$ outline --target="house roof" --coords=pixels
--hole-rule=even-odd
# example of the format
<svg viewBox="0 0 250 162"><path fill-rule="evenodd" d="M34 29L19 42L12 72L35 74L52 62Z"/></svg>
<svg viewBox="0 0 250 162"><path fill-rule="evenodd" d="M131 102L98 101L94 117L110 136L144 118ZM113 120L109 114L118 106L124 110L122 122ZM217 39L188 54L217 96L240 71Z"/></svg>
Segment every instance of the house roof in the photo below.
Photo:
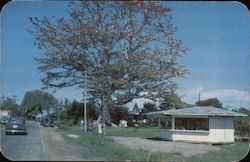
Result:
<svg viewBox="0 0 250 162"><path fill-rule="evenodd" d="M130 115L139 115L140 111L138 106L136 102L134 105L134 106L133 110L128 112Z"/></svg>
<svg viewBox="0 0 250 162"><path fill-rule="evenodd" d="M128 113L131 115L139 115L139 111L134 112L136 111L129 111Z"/></svg>
<svg viewBox="0 0 250 162"><path fill-rule="evenodd" d="M145 115L154 116L171 115L176 115L193 116L248 116L245 114L239 113L223 109L219 108L211 107L202 106L198 106L196 107L188 108L176 109L166 110L155 112L150 112Z"/></svg>

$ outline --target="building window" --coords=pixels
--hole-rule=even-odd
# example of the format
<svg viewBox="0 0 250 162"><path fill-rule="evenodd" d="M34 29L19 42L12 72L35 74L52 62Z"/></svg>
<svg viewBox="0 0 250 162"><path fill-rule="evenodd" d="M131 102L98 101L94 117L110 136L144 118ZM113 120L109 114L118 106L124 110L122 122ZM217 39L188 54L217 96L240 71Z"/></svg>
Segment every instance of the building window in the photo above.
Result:
<svg viewBox="0 0 250 162"><path fill-rule="evenodd" d="M184 130L197 130L208 131L209 129L209 119L207 118L175 118L175 129Z"/></svg>
<svg viewBox="0 0 250 162"><path fill-rule="evenodd" d="M171 118L169 117L165 117L167 118L160 118L161 122L160 128L163 129L171 129Z"/></svg>

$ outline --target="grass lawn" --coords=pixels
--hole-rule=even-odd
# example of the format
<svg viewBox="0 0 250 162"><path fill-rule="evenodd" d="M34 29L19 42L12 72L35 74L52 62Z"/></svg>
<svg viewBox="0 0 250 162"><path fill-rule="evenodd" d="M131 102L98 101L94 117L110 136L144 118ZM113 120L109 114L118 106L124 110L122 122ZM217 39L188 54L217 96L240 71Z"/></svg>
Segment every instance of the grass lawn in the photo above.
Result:
<svg viewBox="0 0 250 162"><path fill-rule="evenodd" d="M71 127L66 126L64 127L59 127L58 131L63 135L66 140L70 140L70 141L75 143L73 144L81 145L90 149L90 150L94 155L95 156L102 157L107 160L110 161L114 160L115 161L136 160L142 161L159 160L164 160L165 162L165 159L172 161L182 161L182 156L178 153L152 153L141 150L132 150L120 144L118 144L114 142L110 139L108 139L101 135L97 134L86 133L79 129L79 126L75 126ZM73 134L80 135L80 137L76 139L71 138L66 135L69 134Z"/></svg>
<svg viewBox="0 0 250 162"><path fill-rule="evenodd" d="M106 135L111 136L116 136L133 137L142 137L146 138L151 137L157 137L159 133L158 130L158 128L154 127L153 128L151 127L143 128L145 127L141 128L130 128L132 127L126 128L119 128L109 127L106 131Z"/></svg>
<svg viewBox="0 0 250 162"><path fill-rule="evenodd" d="M221 148L221 150L217 151L211 151L205 154L203 154L187 158L187 161L191 161L208 162L206 161L220 162L224 161L226 162L239 161L243 159L247 154L249 150L249 143L242 143L236 142L233 144L227 144L219 146L217 146Z"/></svg>
<svg viewBox="0 0 250 162"><path fill-rule="evenodd" d="M0 128L4 128L5 126L5 124L0 123Z"/></svg>
<svg viewBox="0 0 250 162"><path fill-rule="evenodd" d="M249 148L249 143L238 143L216 146L221 148L221 150L215 151L211 151L205 154L202 154L190 157L183 157L179 152L171 153L154 153L148 152L141 150L133 150L126 147L120 144L114 142L110 139L108 139L101 135L96 134L86 133L80 130L79 126L71 126L73 127L66 126L62 126L57 129L62 135L65 139L70 141L77 145L81 145L89 149L94 154L91 156L102 157L107 160L111 161L115 160L116 161L135 160L140 161L150 161L154 160L169 161L216 161L221 162L238 161L242 159L247 152ZM139 128L135 131L134 128L108 128L107 135L122 136L139 137L137 136L144 137L156 137L158 132L157 133L157 128ZM69 134L73 134L80 135L80 137L76 139L71 138L66 135Z"/></svg>

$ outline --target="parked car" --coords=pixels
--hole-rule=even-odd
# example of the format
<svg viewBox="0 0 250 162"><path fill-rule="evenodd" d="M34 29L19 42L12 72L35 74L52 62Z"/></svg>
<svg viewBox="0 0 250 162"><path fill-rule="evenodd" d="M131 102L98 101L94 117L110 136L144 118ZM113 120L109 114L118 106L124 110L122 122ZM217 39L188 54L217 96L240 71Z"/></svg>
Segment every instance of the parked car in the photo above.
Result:
<svg viewBox="0 0 250 162"><path fill-rule="evenodd" d="M53 119L51 119L47 117L45 118L41 118L40 125L46 127L54 127L54 123Z"/></svg>
<svg viewBox="0 0 250 162"><path fill-rule="evenodd" d="M45 121L46 119L45 118L41 118L40 121L40 125L43 126L45 125Z"/></svg>
<svg viewBox="0 0 250 162"><path fill-rule="evenodd" d="M22 117L13 117L11 118L10 118L5 126L5 131L6 135L11 134L27 134L27 130L25 122L26 119Z"/></svg>
<svg viewBox="0 0 250 162"><path fill-rule="evenodd" d="M9 117L3 117L1 121L2 124L7 124L7 123L9 119Z"/></svg>
<svg viewBox="0 0 250 162"><path fill-rule="evenodd" d="M65 123L65 121L61 120L59 121L54 121L54 124L57 125L64 125Z"/></svg>
<svg viewBox="0 0 250 162"><path fill-rule="evenodd" d="M43 126L46 127L54 127L54 124L53 119L49 119L45 120L45 122Z"/></svg>

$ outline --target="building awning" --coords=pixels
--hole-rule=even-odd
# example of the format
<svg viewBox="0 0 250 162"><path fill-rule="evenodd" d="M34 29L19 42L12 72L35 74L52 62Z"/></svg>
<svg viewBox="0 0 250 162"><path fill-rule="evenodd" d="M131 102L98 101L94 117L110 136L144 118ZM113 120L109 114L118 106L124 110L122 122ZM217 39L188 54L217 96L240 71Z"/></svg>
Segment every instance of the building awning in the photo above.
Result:
<svg viewBox="0 0 250 162"><path fill-rule="evenodd" d="M228 116L235 117L240 116L245 117L248 115L244 114L235 112L219 108L211 107L202 106L198 106L196 107L188 108L176 109L166 110L154 112L150 112L145 115L151 116L168 115L173 116L171 115L182 116Z"/></svg>

